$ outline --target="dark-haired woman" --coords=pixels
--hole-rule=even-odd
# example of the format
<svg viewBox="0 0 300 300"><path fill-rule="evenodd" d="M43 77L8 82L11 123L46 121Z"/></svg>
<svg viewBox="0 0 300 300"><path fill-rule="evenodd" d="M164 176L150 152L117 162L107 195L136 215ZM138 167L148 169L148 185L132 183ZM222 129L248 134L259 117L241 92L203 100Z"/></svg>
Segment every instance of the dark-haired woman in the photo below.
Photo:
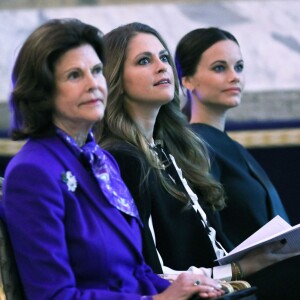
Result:
<svg viewBox="0 0 300 300"><path fill-rule="evenodd" d="M14 139L27 139L24 146L11 161L6 169L3 191L3 207L5 220L11 240L26 299L39 300L94 300L98 299L117 300L164 300L172 299L185 300L194 295L209 297L221 295L219 283L207 277L185 273L172 284L156 275L145 262L142 254L141 221L135 204L126 186L122 180L116 162L109 153L98 146L93 137L91 130L94 124L103 118L107 97L107 86L103 71L104 56L102 34L98 29L75 19L55 19L47 22L36 29L26 40L19 53L13 71L13 88L11 99L15 120L15 125L12 132Z"/></svg>

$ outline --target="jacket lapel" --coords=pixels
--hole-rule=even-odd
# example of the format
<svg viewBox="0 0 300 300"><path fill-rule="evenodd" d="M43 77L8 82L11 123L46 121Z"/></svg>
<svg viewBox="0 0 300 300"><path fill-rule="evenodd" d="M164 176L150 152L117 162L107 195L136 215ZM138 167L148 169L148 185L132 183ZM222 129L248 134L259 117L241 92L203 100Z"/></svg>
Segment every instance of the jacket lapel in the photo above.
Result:
<svg viewBox="0 0 300 300"><path fill-rule="evenodd" d="M77 185L81 188L82 192L86 195L87 200L91 202L95 209L102 211L106 209L101 203L100 198L105 199L109 205L115 210L108 209L107 213L113 214L111 217L113 225L119 233L121 235L131 242L127 244L134 246L134 250L139 252L140 249L135 248L136 240L136 231L140 229L140 220L137 218L128 216L129 220L128 222L125 217L119 218L122 222L122 226L115 224L114 219L114 214L116 213L123 214L111 205L102 192L97 181L92 174L85 168L83 164L69 148L57 137L53 137L51 138L43 139L41 143L48 148L61 164L65 171L70 171L75 177L77 181Z"/></svg>

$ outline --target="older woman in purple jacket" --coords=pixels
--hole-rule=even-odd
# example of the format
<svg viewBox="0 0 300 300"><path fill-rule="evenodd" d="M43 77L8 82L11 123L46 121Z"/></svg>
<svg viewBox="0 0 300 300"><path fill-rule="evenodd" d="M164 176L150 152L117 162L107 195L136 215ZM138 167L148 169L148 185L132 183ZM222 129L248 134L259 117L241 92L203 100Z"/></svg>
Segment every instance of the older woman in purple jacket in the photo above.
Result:
<svg viewBox="0 0 300 300"><path fill-rule="evenodd" d="M219 283L207 277L196 275L182 275L172 284L156 275L149 266L145 264L142 254L141 229L141 221L131 195L120 177L118 166L110 154L103 150L95 143L91 130L94 123L102 119L106 105L107 93L106 81L102 73L103 61L102 33L94 27L75 19L49 20L35 30L24 43L17 58L13 71L13 80L14 86L11 97L15 123L12 132L13 139L27 139L26 143L20 151L11 161L6 170L3 191L3 217L7 225L26 299L52 299L60 300L77 299L176 299L180 300L187 299L194 295L205 297L213 297L222 294Z"/></svg>

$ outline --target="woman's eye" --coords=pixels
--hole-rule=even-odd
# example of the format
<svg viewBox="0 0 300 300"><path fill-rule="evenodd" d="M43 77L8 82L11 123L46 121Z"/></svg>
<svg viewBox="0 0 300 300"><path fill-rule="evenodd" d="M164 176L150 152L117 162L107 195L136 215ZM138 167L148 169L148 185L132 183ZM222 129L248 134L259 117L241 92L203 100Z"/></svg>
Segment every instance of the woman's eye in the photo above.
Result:
<svg viewBox="0 0 300 300"><path fill-rule="evenodd" d="M217 72L221 72L225 70L225 67L221 65L217 65L219 66L216 66L212 69Z"/></svg>
<svg viewBox="0 0 300 300"><path fill-rule="evenodd" d="M168 55L164 55L162 56L161 57L161 61L165 62L169 62L169 56Z"/></svg>
<svg viewBox="0 0 300 300"><path fill-rule="evenodd" d="M235 70L238 72L242 72L244 68L244 65L243 64L239 64L235 66Z"/></svg>
<svg viewBox="0 0 300 300"><path fill-rule="evenodd" d="M78 71L74 71L70 73L68 77L68 78L72 80L73 79L77 79L80 75Z"/></svg>
<svg viewBox="0 0 300 300"><path fill-rule="evenodd" d="M150 61L150 59L146 57L143 58L138 61L139 66L140 65L144 65L149 63Z"/></svg>
<svg viewBox="0 0 300 300"><path fill-rule="evenodd" d="M103 68L100 66L98 66L94 68L93 71L94 74L101 74L103 72Z"/></svg>

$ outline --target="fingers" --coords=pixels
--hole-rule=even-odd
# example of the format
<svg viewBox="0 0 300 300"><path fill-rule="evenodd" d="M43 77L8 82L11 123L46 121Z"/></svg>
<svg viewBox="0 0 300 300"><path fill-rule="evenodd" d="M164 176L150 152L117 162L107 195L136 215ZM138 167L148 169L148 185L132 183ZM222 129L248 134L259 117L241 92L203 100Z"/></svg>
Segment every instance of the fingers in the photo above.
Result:
<svg viewBox="0 0 300 300"><path fill-rule="evenodd" d="M196 286L201 284L201 281L197 279L194 283L193 285Z"/></svg>
<svg viewBox="0 0 300 300"><path fill-rule="evenodd" d="M275 255L277 259L275 260L278 261L284 260L298 255L300 254L299 252L294 253L294 252L292 253L273 253L274 257Z"/></svg>
<svg viewBox="0 0 300 300"><path fill-rule="evenodd" d="M300 254L300 252L299 251L295 252L292 252L282 251L285 246L286 242L285 238L284 240L278 241L271 244L265 245L265 246L264 250L268 253L274 254L277 258L276 260L278 261L292 257Z"/></svg>
<svg viewBox="0 0 300 300"><path fill-rule="evenodd" d="M189 274L190 277L191 275L191 280L193 280L192 285L198 287L196 286L203 288L214 288L209 290L211 290L215 289L216 290L223 288L222 287L219 281L213 279L204 275L196 274Z"/></svg>
<svg viewBox="0 0 300 300"><path fill-rule="evenodd" d="M186 274L184 275L190 277L187 279L189 283L190 287L194 288L195 293L199 294L202 297L206 297L204 298L211 297L215 297L223 294L222 286L219 281L215 280L204 275L196 274Z"/></svg>
<svg viewBox="0 0 300 300"><path fill-rule="evenodd" d="M195 291L192 293L195 295L197 295L201 297L202 298L214 298L220 296L224 294L224 291L221 289L217 289L211 286L200 284L202 285L195 286Z"/></svg>
<svg viewBox="0 0 300 300"><path fill-rule="evenodd" d="M285 243L281 241L276 241L253 250L247 254L244 258L239 261L242 267L244 275L246 276L258 271L273 264L292 257L299 254L299 252L291 253L284 253L283 247L285 247Z"/></svg>
<svg viewBox="0 0 300 300"><path fill-rule="evenodd" d="M163 300L164 299L168 299L181 300L190 298L192 296L199 296L203 298L214 298L220 296L225 292L221 289L222 287L220 282L203 275L199 274L185 273L181 273L168 289L163 292L164 296Z"/></svg>
<svg viewBox="0 0 300 300"><path fill-rule="evenodd" d="M267 245L265 246L269 248L266 248L271 252L276 252L280 250L285 246L286 242L285 238L284 240L278 241L275 242Z"/></svg>
<svg viewBox="0 0 300 300"><path fill-rule="evenodd" d="M199 290L197 294L202 298L209 298L216 297L220 296L224 294L224 291L220 288L213 287L208 285L201 285L197 287L199 288Z"/></svg>
<svg viewBox="0 0 300 300"><path fill-rule="evenodd" d="M219 290L221 287L222 286L217 283L216 286L213 286L208 283L206 283L206 284L202 282L198 279L196 279L193 284L193 286L197 287L197 290L201 292L206 293L214 292L219 289L217 288L220 287Z"/></svg>

